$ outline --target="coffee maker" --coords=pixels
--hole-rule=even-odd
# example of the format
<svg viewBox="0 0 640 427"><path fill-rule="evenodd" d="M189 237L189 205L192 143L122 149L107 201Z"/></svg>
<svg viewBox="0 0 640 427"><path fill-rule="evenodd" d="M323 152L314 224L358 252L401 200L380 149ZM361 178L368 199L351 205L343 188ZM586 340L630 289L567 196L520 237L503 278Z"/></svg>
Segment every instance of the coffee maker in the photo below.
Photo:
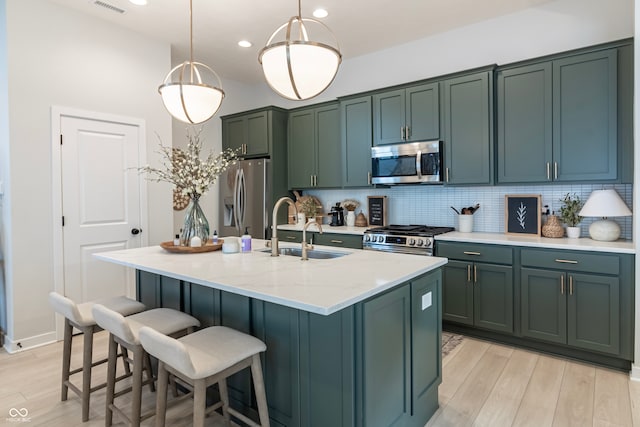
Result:
<svg viewBox="0 0 640 427"><path fill-rule="evenodd" d="M331 221L330 226L344 226L344 215L343 210L344 210L340 205L340 201L335 204L336 205L331 207L330 214L332 218Z"/></svg>

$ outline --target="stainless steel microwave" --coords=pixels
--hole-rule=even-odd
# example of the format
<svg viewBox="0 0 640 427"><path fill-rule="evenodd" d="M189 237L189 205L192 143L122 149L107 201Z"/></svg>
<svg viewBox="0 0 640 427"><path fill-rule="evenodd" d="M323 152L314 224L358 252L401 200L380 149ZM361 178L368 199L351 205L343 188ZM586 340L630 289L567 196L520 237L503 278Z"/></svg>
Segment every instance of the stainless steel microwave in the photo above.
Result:
<svg viewBox="0 0 640 427"><path fill-rule="evenodd" d="M441 183L442 150L443 146L442 141L427 141L421 142L386 145L372 147L372 184L378 184Z"/></svg>

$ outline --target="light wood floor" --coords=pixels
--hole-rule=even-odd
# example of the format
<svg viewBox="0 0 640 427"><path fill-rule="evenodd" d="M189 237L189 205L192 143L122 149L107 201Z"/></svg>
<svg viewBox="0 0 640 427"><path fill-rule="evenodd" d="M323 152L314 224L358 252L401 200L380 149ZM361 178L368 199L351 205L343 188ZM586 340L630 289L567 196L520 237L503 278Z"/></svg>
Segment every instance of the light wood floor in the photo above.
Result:
<svg viewBox="0 0 640 427"><path fill-rule="evenodd" d="M534 427L555 426L640 426L640 382L631 382L626 374L568 360L468 338L443 359L443 382L440 387L440 408L426 427L455 426L530 426ZM81 423L79 398L71 392L68 401L60 402L60 373L62 345L57 343L12 355L0 350L0 425L27 425L10 418L11 408L28 410L29 426L62 427L80 426L91 427L104 425L104 389L93 394L91 401L91 417L88 423ZM188 401L169 410L167 426L190 426L191 407ZM106 354L106 332L97 333L94 349L96 358ZM143 402L144 408L153 408L155 396L145 386ZM73 364L80 364L80 351L81 339L74 341ZM97 367L94 377L96 381L104 379L106 368ZM221 419L208 419L208 426L221 426ZM154 425L152 417L144 422L144 426Z"/></svg>

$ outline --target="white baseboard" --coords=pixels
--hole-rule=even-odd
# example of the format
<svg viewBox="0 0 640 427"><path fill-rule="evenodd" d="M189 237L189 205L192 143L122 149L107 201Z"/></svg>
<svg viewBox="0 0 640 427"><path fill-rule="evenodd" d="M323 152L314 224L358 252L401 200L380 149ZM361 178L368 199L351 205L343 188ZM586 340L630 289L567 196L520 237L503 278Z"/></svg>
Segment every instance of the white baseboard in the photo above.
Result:
<svg viewBox="0 0 640 427"><path fill-rule="evenodd" d="M640 366L635 364L632 364L632 367L629 376L630 380L635 381L640 381Z"/></svg>
<svg viewBox="0 0 640 427"><path fill-rule="evenodd" d="M11 354L27 350L48 344L52 343L57 341L55 331L27 338L14 341L10 338L6 336L5 337L4 349Z"/></svg>

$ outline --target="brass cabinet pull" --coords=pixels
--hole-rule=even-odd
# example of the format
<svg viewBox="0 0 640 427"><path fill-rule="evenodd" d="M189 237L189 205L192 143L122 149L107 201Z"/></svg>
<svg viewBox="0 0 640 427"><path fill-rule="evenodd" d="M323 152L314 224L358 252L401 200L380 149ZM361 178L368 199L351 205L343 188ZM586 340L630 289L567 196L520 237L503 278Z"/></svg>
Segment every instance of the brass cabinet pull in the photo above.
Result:
<svg viewBox="0 0 640 427"><path fill-rule="evenodd" d="M480 256L481 254L480 252L464 251L463 253L467 255L469 255Z"/></svg>
<svg viewBox="0 0 640 427"><path fill-rule="evenodd" d="M563 296L565 291L564 286L564 275L562 275L560 276L561 288L561 293Z"/></svg>
<svg viewBox="0 0 640 427"><path fill-rule="evenodd" d="M555 262L562 263L574 264L578 264L578 261L573 260L559 259L555 259Z"/></svg>
<svg viewBox="0 0 640 427"><path fill-rule="evenodd" d="M296 240L296 236L286 236L286 239L291 240Z"/></svg>
<svg viewBox="0 0 640 427"><path fill-rule="evenodd" d="M558 162L556 162L558 161L554 162L554 179L557 180L558 178Z"/></svg>
<svg viewBox="0 0 640 427"><path fill-rule="evenodd" d="M551 180L550 167L550 162L547 162L546 165L546 170L547 180Z"/></svg>
<svg viewBox="0 0 640 427"><path fill-rule="evenodd" d="M573 295L573 277L571 276L569 276L569 295Z"/></svg>
<svg viewBox="0 0 640 427"><path fill-rule="evenodd" d="M372 183L372 179L371 172L368 172L367 175L367 181L370 186Z"/></svg>
<svg viewBox="0 0 640 427"><path fill-rule="evenodd" d="M404 126L401 126L401 130L400 128L401 134L401 140L404 140L405 139L404 132Z"/></svg>
<svg viewBox="0 0 640 427"><path fill-rule="evenodd" d="M474 263L474 283L477 283L477 267Z"/></svg>
<svg viewBox="0 0 640 427"><path fill-rule="evenodd" d="M471 282L471 265L468 265L467 268L467 281L470 282Z"/></svg>
<svg viewBox="0 0 640 427"><path fill-rule="evenodd" d="M333 239L329 241L332 243L341 244L345 243L341 240L337 240Z"/></svg>
<svg viewBox="0 0 640 427"><path fill-rule="evenodd" d="M445 181L448 182L449 182L449 167L446 167L445 170Z"/></svg>
<svg viewBox="0 0 640 427"><path fill-rule="evenodd" d="M405 129L405 139L408 140L410 139L411 132L410 130L410 126L406 126Z"/></svg>

